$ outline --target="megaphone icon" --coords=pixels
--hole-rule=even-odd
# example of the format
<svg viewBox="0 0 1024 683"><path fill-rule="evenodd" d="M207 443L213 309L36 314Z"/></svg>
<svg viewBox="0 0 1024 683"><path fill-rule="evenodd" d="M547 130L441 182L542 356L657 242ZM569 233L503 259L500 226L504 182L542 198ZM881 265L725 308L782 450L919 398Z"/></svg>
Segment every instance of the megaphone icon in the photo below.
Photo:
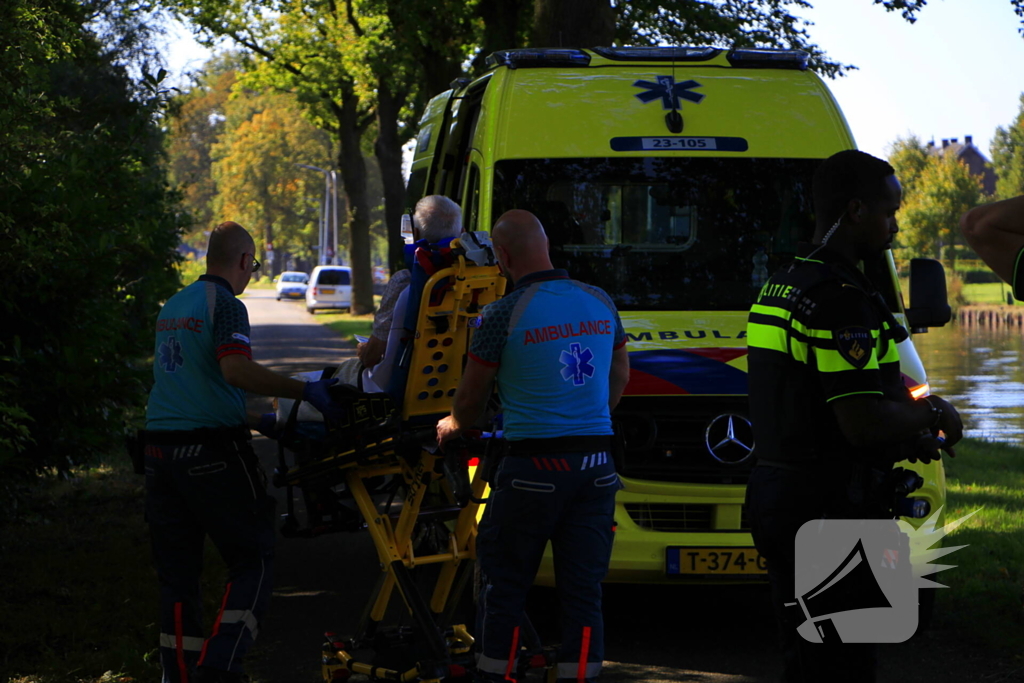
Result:
<svg viewBox="0 0 1024 683"><path fill-rule="evenodd" d="M812 621L823 643L843 643L842 639L829 615L870 608L892 608L891 604L880 586L867 560L862 539L858 539L856 544L843 562L825 579L797 599L807 619Z"/></svg>

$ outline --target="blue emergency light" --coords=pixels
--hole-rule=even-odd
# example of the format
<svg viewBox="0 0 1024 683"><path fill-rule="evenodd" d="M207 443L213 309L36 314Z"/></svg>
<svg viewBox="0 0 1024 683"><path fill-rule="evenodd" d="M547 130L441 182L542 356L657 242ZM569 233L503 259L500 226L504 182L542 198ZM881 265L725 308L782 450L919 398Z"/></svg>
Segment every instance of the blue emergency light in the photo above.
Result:
<svg viewBox="0 0 1024 683"><path fill-rule="evenodd" d="M486 65L490 68L501 66L506 66L513 69L522 68L556 67L573 66L584 67L589 66L591 59L590 55L584 51L579 49L548 48L538 49L527 49L502 50L492 53L486 60Z"/></svg>
<svg viewBox="0 0 1024 683"><path fill-rule="evenodd" d="M722 52L721 48L707 47L675 47L623 47L619 48L603 47L592 48L593 52L608 59L620 61L686 62L706 61L714 58Z"/></svg>

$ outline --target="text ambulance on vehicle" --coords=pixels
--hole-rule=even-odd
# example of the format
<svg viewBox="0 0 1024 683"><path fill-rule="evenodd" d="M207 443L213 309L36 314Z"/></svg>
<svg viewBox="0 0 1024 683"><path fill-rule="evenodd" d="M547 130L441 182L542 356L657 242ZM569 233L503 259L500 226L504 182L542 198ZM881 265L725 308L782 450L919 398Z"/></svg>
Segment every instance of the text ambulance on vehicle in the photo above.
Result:
<svg viewBox="0 0 1024 683"><path fill-rule="evenodd" d="M813 235L812 176L821 159L856 145L838 105L821 79L808 70L806 52L678 47L508 50L490 56L491 71L473 81L463 80L430 102L421 122L409 184L409 203L427 194L445 194L463 206L465 231L487 230L506 209L526 209L538 215L550 238L552 262L575 278L602 288L615 300L628 336L632 376L614 417L626 443L617 463L625 488L617 494L615 543L608 580L618 582L731 581L761 578L766 566L753 547L744 500L745 485L757 452L748 416L745 329L748 311L769 274L793 258L798 243ZM914 298L939 290L942 296L923 307L905 309L890 251L863 267L899 320L918 331L944 322L945 290L940 268L927 283L922 272L911 275ZM902 463L926 479L912 502L920 513L944 505L945 485L941 461L926 465ZM925 373L911 339L898 346L905 380L917 397L928 391ZM550 555L545 558L538 582L552 582Z"/></svg>

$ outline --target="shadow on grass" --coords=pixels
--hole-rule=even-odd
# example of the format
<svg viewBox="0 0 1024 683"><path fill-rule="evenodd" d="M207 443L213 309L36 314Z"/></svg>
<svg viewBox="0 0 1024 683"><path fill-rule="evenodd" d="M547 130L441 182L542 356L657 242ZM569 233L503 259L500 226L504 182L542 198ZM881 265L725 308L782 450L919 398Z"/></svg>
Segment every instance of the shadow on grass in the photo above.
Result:
<svg viewBox="0 0 1024 683"><path fill-rule="evenodd" d="M148 528L143 519L143 478L132 473L115 453L111 465L78 472L72 481L40 481L18 520L0 528L0 575L4 583L0 596L0 682L12 679L20 683L147 683L160 679L157 659L159 598L156 573L152 565ZM212 548L207 548L204 602L210 621L217 610L226 572Z"/></svg>

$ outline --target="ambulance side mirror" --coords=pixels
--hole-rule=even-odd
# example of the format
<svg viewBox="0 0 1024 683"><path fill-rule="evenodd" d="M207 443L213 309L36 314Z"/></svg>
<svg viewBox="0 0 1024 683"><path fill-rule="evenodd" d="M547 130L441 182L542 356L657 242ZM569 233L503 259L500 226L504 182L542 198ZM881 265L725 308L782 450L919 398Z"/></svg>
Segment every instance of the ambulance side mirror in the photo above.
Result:
<svg viewBox="0 0 1024 683"><path fill-rule="evenodd" d="M906 309L907 320L912 332L916 333L925 332L931 327L941 327L950 321L951 311L948 301L944 268L938 260L916 258L911 260L910 277L910 307Z"/></svg>

